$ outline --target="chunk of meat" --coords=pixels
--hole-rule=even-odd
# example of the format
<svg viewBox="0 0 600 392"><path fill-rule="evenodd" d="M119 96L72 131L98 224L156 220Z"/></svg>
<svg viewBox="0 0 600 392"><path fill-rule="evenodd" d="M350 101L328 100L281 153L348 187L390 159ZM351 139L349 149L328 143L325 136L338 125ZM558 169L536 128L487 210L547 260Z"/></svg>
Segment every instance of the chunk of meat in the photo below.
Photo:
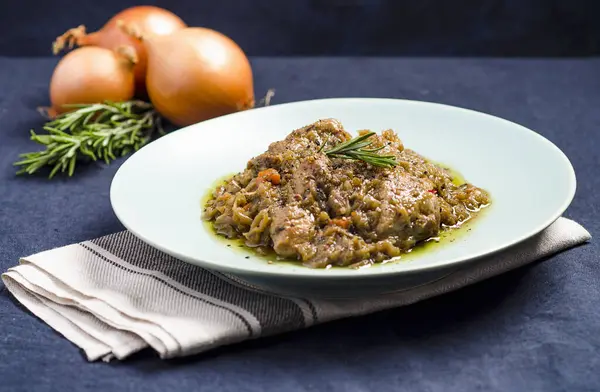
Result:
<svg viewBox="0 0 600 392"><path fill-rule="evenodd" d="M307 211L297 206L273 207L270 214L272 221L270 228L270 233L273 244L273 248L277 254L284 257L297 258L303 260L307 259L313 254L311 243L315 234L314 216Z"/></svg>

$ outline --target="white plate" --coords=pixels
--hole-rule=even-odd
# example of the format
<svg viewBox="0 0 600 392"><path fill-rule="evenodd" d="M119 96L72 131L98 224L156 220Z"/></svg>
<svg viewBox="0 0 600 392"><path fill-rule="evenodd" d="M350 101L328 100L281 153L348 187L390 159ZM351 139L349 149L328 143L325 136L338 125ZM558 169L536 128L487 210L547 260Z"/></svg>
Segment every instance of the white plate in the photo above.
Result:
<svg viewBox="0 0 600 392"><path fill-rule="evenodd" d="M353 296L399 290L435 279L469 262L498 251L531 237L551 224L565 211L574 196L576 185L575 175L569 160L555 145L536 133L512 122L478 112L439 104L402 100L349 98L317 100L272 106L221 117L176 131L146 146L129 158L119 169L112 182L110 196L115 213L126 228L147 243L182 260L210 269L228 273L255 285L280 293L327 296ZM467 234L461 235L456 241L439 246L408 261L387 264L365 269L317 269L266 262L226 246L207 231L201 219L201 199L219 178L244 169L248 160L266 150L271 142L282 139L291 131L322 118L337 118L352 135L359 129L370 129L377 132L391 128L398 133L405 146L459 171L470 182L489 191L493 201L492 205Z"/></svg>

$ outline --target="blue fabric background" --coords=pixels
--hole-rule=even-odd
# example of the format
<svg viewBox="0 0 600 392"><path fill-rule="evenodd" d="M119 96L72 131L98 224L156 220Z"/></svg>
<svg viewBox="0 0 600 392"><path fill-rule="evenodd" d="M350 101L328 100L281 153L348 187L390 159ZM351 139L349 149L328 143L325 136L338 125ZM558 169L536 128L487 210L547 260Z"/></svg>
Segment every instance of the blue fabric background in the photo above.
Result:
<svg viewBox="0 0 600 392"><path fill-rule="evenodd" d="M360 318L345 320L301 331L232 346L187 359L160 361L148 350L123 363L87 363L77 349L15 303L0 284L0 391L171 391L354 391L596 391L600 389L600 248L596 239L588 243L547 260L424 303ZM600 60L536 60L315 58L262 58L253 58L257 95L276 87L274 104L312 98L354 96L393 97L434 101L466 107L504 117L538 131L559 146L573 162L579 181L576 198L566 214L597 235L600 229L598 208L600 128ZM43 123L34 108L47 103L47 85L55 59L0 59L0 270L4 270L15 264L20 256L122 230L109 205L109 184L120 162L107 167L99 163L82 169L75 178L15 177L11 165L19 153L36 147L28 140L28 130Z"/></svg>
<svg viewBox="0 0 600 392"><path fill-rule="evenodd" d="M578 56L600 54L600 2L596 0L283 0L151 0L144 1L120 0L21 0L15 1L5 0L0 3L0 55L45 56L50 54L52 40L67 29L84 23L92 30L100 28L111 15L128 6L136 4L153 4L168 8L182 17L189 25L209 27L221 31L234 39L251 55L399 55L444 56L462 55L479 56Z"/></svg>

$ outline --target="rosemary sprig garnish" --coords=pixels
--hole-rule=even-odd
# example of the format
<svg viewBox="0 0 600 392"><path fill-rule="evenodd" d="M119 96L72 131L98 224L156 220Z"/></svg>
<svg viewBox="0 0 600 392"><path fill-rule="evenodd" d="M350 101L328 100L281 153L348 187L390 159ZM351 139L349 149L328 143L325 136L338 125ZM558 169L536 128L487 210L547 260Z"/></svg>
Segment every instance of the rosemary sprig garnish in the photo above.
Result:
<svg viewBox="0 0 600 392"><path fill-rule="evenodd" d="M396 158L394 155L381 155L377 153L386 146L382 146L377 148L367 149L367 147L371 146L372 142L367 141L371 136L375 135L375 132L369 132L339 144L329 150L325 151L326 155L344 159L361 160L374 166L383 167L393 167L397 165Z"/></svg>
<svg viewBox="0 0 600 392"><path fill-rule="evenodd" d="M52 166L49 176L50 179L59 172L67 172L70 177L74 174L77 161L83 158L95 161L99 159L104 160L107 164L119 156L123 156L140 148L148 142L155 131L164 134L160 119L151 104L141 101L129 101L125 102L109 102L94 104L81 104L68 106L78 109L60 115L42 127L48 134L38 134L31 130L31 140L45 146L45 150L20 154L20 160L13 165L23 167L16 174L32 174L44 167Z"/></svg>

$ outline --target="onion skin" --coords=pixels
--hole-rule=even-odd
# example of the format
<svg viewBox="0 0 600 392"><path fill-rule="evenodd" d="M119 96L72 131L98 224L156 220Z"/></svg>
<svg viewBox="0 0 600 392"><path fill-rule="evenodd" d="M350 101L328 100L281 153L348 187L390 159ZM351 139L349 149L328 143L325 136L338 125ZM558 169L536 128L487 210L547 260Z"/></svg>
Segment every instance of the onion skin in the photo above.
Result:
<svg viewBox="0 0 600 392"><path fill-rule="evenodd" d="M180 30L166 36L144 38L148 54L148 71L146 77L146 84L151 102L160 114L176 125L185 126L223 115L254 107L253 75L250 63L244 52L232 39L212 29L193 27Z"/></svg>
<svg viewBox="0 0 600 392"><path fill-rule="evenodd" d="M47 112L50 116L66 112L74 108L64 108L63 105L70 104L89 104L110 101L118 102L132 100L135 88L133 67L135 59L127 56L127 50L113 51L99 47L89 46L75 49L63 57L55 68L50 83L50 98L52 106Z"/></svg>
<svg viewBox="0 0 600 392"><path fill-rule="evenodd" d="M62 36L57 38L54 45L55 54L66 46L71 46L75 44L79 46L98 46L111 50L124 45L133 47L137 53L138 61L134 69L137 95L144 98L147 94L145 83L147 64L147 56L145 47L142 42L123 31L118 24L125 24L140 34L149 37L154 36L167 35L173 32L187 27L186 23L175 14L165 9L153 6L135 6L126 9L113 16L100 30L87 34L83 25L68 31Z"/></svg>

